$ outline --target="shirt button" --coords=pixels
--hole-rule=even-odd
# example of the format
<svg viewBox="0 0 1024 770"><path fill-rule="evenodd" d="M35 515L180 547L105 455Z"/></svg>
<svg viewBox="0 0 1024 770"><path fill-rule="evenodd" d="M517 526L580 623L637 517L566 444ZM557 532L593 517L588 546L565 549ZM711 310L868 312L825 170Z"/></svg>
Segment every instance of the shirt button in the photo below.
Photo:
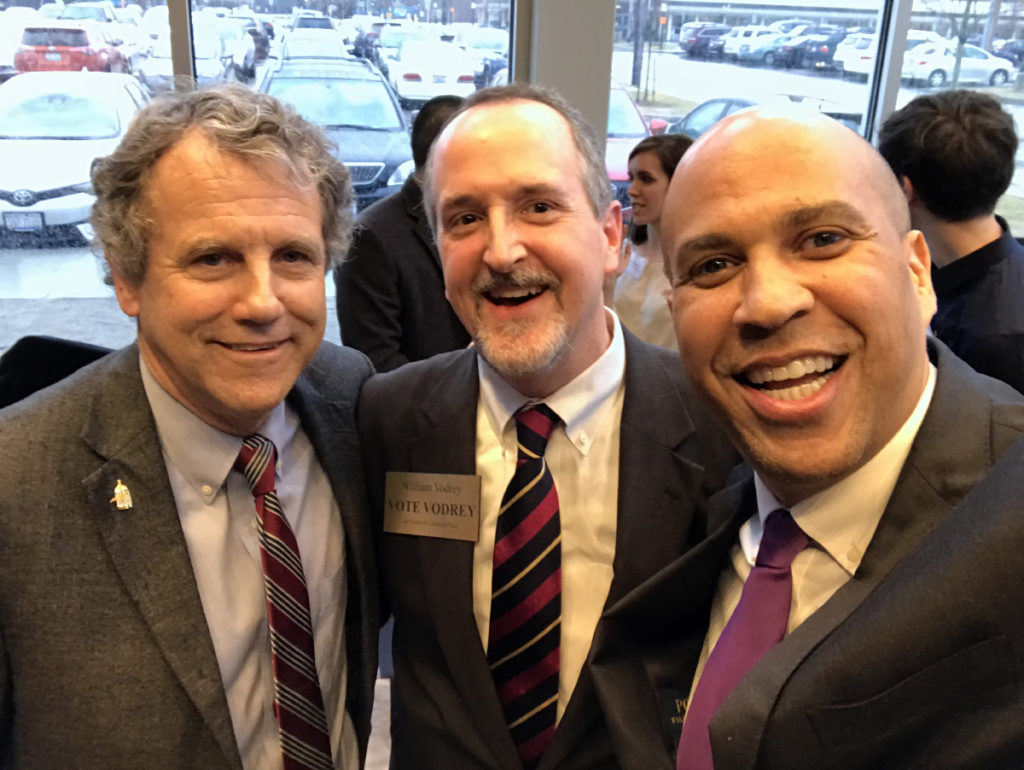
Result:
<svg viewBox="0 0 1024 770"><path fill-rule="evenodd" d="M855 546L851 546L847 554L847 558L851 563L855 563L859 562L862 557L862 554L859 548Z"/></svg>
<svg viewBox="0 0 1024 770"><path fill-rule="evenodd" d="M208 496L212 495L213 491L212 486L204 484L201 489L203 495Z"/></svg>
<svg viewBox="0 0 1024 770"><path fill-rule="evenodd" d="M589 436L585 433L580 433L579 438L580 443L585 446L589 444L590 440Z"/></svg>

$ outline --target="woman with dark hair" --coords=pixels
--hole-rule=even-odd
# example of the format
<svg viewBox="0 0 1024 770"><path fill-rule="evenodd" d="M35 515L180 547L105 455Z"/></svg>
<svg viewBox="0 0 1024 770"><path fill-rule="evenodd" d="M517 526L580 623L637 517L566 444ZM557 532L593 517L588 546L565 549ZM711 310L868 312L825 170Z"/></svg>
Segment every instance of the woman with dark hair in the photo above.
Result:
<svg viewBox="0 0 1024 770"><path fill-rule="evenodd" d="M623 324L639 337L654 344L675 349L676 343L672 322L666 299L670 286L664 270L659 227L664 199L674 169L693 140L683 135L666 134L648 137L640 141L630 153L628 163L630 185L628 193L632 202L632 220L629 231L631 254L628 265L616 282L613 305Z"/></svg>

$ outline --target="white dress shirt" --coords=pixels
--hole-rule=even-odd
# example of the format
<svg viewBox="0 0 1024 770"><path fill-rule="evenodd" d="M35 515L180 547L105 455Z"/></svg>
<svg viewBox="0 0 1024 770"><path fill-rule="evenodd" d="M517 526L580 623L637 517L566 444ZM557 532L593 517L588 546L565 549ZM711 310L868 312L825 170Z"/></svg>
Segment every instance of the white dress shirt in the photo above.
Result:
<svg viewBox="0 0 1024 770"><path fill-rule="evenodd" d="M612 580L617 526L620 426L624 393L625 347L617 316L607 310L613 341L599 359L569 383L543 401L563 420L550 437L545 456L559 498L562 564L560 668L557 716L560 720L584 665ZM476 433L476 470L481 478L481 513L480 534L474 550L473 583L474 612L483 646L487 646L491 600L492 558L500 501L516 467L517 443L514 414L529 403L536 403L514 389L484 361L478 358L480 387Z"/></svg>
<svg viewBox="0 0 1024 770"><path fill-rule="evenodd" d="M873 537L931 401L936 379L936 368L930 364L928 381L914 410L898 431L876 455L855 471L832 486L788 508L794 520L812 541L792 562L793 594L787 632L792 632L854 576ZM731 550L732 569L725 570L720 578L711 611L709 627L691 690L691 697L710 653L739 602L744 583L755 563L765 521L770 513L785 506L769 491L756 472L754 478L758 510L740 529L738 542Z"/></svg>
<svg viewBox="0 0 1024 770"><path fill-rule="evenodd" d="M178 402L158 384L140 359L143 383L155 420L162 450L226 696L236 740L245 770L280 770L282 766L280 739L273 710L274 682L254 497L241 473L231 471L243 439L214 429ZM310 599L316 661L336 769L358 767L358 746L350 717L345 711L346 665L343 632L347 594L343 533L339 510L329 483L294 412L281 403L257 431L273 441L278 451L276 488L284 513L296 536Z"/></svg>

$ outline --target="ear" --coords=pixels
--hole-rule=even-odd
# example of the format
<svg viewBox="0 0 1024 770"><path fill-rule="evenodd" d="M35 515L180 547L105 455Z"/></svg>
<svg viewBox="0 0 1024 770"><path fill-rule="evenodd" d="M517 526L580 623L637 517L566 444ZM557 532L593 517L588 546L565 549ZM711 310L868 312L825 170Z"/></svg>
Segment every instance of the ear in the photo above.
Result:
<svg viewBox="0 0 1024 770"><path fill-rule="evenodd" d="M621 204L613 200L609 205L600 221L603 234L606 240L605 247L605 253L604 274L607 276L615 274L619 267L623 232Z"/></svg>
<svg viewBox="0 0 1024 770"><path fill-rule="evenodd" d="M111 275L118 303L123 312L130 317L138 317L140 309L139 297L141 286L136 286L122 274L110 266Z"/></svg>
<svg viewBox="0 0 1024 770"><path fill-rule="evenodd" d="M905 236L908 264L915 293L917 297L924 327L928 325L937 308L937 302L931 278L931 258L924 235L919 230L912 230Z"/></svg>
<svg viewBox="0 0 1024 770"><path fill-rule="evenodd" d="M900 185L909 205L910 204L914 203L916 199L916 194L912 183L907 176L903 175L900 178Z"/></svg>

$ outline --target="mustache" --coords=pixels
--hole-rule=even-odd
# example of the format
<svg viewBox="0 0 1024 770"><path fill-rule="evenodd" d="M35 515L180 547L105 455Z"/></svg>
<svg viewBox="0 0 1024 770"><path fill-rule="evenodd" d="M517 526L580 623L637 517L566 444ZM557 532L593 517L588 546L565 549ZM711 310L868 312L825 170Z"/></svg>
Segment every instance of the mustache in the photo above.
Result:
<svg viewBox="0 0 1024 770"><path fill-rule="evenodd" d="M502 289L532 287L542 285L557 291L560 287L560 282L554 274L548 271L534 268L523 268L510 272L498 272L488 266L486 274L478 275L472 285L472 291L479 294Z"/></svg>

